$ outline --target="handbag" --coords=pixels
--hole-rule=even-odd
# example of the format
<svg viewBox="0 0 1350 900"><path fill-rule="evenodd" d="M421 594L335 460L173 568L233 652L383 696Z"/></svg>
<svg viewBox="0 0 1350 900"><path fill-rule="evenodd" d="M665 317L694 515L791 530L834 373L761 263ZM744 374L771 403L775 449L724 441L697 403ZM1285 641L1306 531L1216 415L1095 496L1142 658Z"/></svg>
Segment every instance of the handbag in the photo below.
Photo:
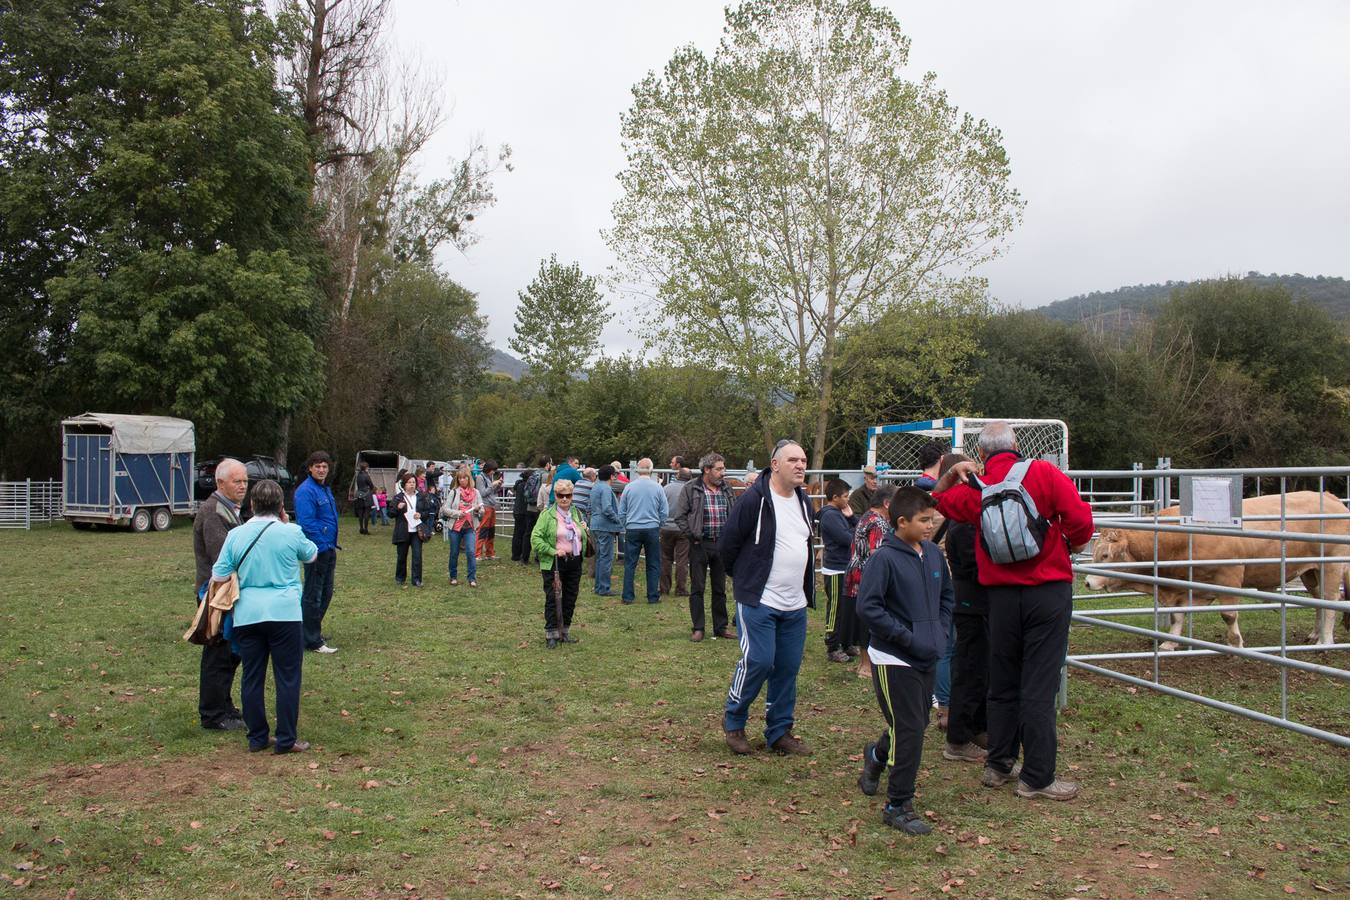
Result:
<svg viewBox="0 0 1350 900"><path fill-rule="evenodd" d="M184 634L184 639L190 643L205 646L211 646L222 641L222 625L225 614L231 611L239 596L240 588L237 573L246 558L261 537L275 522L268 522L253 539L236 565L236 571L224 582L208 581L206 595L198 605L196 614L190 627Z"/></svg>

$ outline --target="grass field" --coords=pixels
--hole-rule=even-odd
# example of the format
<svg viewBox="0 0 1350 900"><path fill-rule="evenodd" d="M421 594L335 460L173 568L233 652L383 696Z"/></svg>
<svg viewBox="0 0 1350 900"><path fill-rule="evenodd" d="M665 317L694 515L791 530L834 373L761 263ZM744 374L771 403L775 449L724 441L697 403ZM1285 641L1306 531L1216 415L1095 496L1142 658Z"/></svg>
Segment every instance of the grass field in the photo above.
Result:
<svg viewBox="0 0 1350 900"><path fill-rule="evenodd" d="M732 757L721 742L720 709L738 650L732 641L689 642L685 601L626 606L583 590L574 628L581 644L544 651L539 573L504 561L481 565L479 590L447 586L444 544L428 544L426 588L397 590L387 532L361 537L348 518L327 631L339 654L306 657L300 733L316 750L292 757L247 753L242 735L201 731L196 716L198 650L180 640L191 613L191 531L181 523L168 533L76 532L63 526L0 534L0 839L4 880L40 896L339 895L844 896L1116 897L1151 894L1229 897L1350 892L1350 754L1319 742L1115 683L1074 675L1061 725L1061 771L1086 785L1074 803L1031 802L978 786L978 768L941 760L941 734L929 731L917 802L937 828L926 838L907 838L879 824L879 802L855 789L860 750L881 724L869 684L823 659L820 616L813 613L799 692L796 731L816 749L812 758ZM1163 665L1165 680L1278 711L1278 678L1269 669L1235 660L1201 659ZM1292 675L1291 716L1344 733L1350 726L1350 692L1327 678ZM1145 649L1145 642L1075 629L1074 649ZM1251 646L1278 636L1273 613L1241 623ZM1217 614L1196 619L1196 636L1222 639Z"/></svg>

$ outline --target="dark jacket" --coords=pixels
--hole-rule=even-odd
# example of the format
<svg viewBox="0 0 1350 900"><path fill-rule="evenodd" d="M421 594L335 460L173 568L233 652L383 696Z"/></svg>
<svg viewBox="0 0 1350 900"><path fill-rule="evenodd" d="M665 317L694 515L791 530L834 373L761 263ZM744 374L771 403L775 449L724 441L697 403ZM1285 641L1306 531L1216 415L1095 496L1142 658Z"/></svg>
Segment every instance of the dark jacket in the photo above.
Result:
<svg viewBox="0 0 1350 900"><path fill-rule="evenodd" d="M512 508L513 516L519 519L525 515L530 501L526 489L529 479L533 474L532 469L521 473L514 486Z"/></svg>
<svg viewBox="0 0 1350 900"><path fill-rule="evenodd" d="M822 567L843 573L847 570L851 558L853 537L856 524L856 518L846 516L837 508L828 504L821 509L819 516L820 533L824 549Z"/></svg>
<svg viewBox="0 0 1350 900"><path fill-rule="evenodd" d="M400 491L389 498L389 514L393 523L392 543L396 544L409 542L415 536L409 529L404 515L407 509L407 501L404 492ZM414 510L423 516L418 529L431 533L439 507L438 499L428 492L418 492L414 502Z"/></svg>
<svg viewBox="0 0 1350 900"><path fill-rule="evenodd" d="M211 570L218 557L228 532L241 523L238 510L233 510L226 504L220 502L220 494L214 493L199 505L193 525L193 539L196 570L196 587L198 591L211 577Z"/></svg>
<svg viewBox="0 0 1350 900"><path fill-rule="evenodd" d="M946 648L952 629L954 594L952 580L940 548L932 542L924 541L922 556L896 535L889 535L870 558L864 570L857 600L857 613L870 630L870 644L878 650L897 657L919 671L931 671Z"/></svg>
<svg viewBox="0 0 1350 900"><path fill-rule="evenodd" d="M705 504L706 498L701 475L684 484L672 509L671 517L681 533L689 538L692 543L701 543L705 521ZM735 495L724 481L718 488L727 494L728 518L735 503Z"/></svg>
<svg viewBox="0 0 1350 900"><path fill-rule="evenodd" d="M977 565L975 555L976 525L949 520L945 521L946 531L945 551L954 584L956 603L955 614L976 615L988 615L987 590L979 584Z"/></svg>
<svg viewBox="0 0 1350 900"><path fill-rule="evenodd" d="M776 535L776 520L773 501L768 495L771 470L766 468L729 511L727 524L719 541L718 548L726 570L732 574L735 602L757 608L772 567ZM804 590L808 606L815 608L814 552L808 552L804 578ZM795 494L809 533L812 520L809 501L804 491L798 486Z"/></svg>

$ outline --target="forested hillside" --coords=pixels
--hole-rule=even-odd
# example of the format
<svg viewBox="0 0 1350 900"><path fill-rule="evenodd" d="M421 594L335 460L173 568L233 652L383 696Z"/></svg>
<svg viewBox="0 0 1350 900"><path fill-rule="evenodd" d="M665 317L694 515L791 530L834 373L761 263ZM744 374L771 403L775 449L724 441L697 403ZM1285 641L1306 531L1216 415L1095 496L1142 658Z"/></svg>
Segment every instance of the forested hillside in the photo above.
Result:
<svg viewBox="0 0 1350 900"><path fill-rule="evenodd" d="M1115 327L1119 325L1132 326L1142 317L1152 317L1172 294L1197 282L1169 281L1165 283L1128 286L1105 292L1093 292L1050 303L1037 311L1055 320L1073 323L1088 320L1099 320L1100 324ZM1305 299L1342 321L1350 321L1350 282L1341 277L1267 274L1248 272L1240 281L1253 287L1281 287L1289 291L1294 299Z"/></svg>

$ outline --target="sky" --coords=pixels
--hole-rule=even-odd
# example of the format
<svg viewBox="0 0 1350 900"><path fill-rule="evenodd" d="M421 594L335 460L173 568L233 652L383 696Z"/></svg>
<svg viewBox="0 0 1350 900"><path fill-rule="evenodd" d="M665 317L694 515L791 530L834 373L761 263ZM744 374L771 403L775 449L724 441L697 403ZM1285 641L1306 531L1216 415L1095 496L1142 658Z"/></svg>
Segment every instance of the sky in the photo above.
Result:
<svg viewBox="0 0 1350 900"><path fill-rule="evenodd" d="M1339 0L1187 2L894 2L885 2L912 41L907 79L933 72L955 106L1000 128L1011 161L1012 183L1027 203L1023 221L999 257L979 269L996 301L1030 308L1074 295L1133 284L1202 278L1252 271L1350 277L1350 2ZM601 277L616 263L600 233L609 226L623 161L618 119L631 103L631 87L651 70L660 72L676 48L690 43L712 55L724 24L723 3L700 0L587 2L394 0L393 43L444 80L447 120L422 159L423 176L443 176L474 139L513 147L513 170L496 176L497 204L476 219L481 240L466 252L447 249L439 260L450 275L478 294L492 345L507 350L518 296L550 253ZM609 293L613 315L601 335L608 354L638 347L636 300Z"/></svg>

